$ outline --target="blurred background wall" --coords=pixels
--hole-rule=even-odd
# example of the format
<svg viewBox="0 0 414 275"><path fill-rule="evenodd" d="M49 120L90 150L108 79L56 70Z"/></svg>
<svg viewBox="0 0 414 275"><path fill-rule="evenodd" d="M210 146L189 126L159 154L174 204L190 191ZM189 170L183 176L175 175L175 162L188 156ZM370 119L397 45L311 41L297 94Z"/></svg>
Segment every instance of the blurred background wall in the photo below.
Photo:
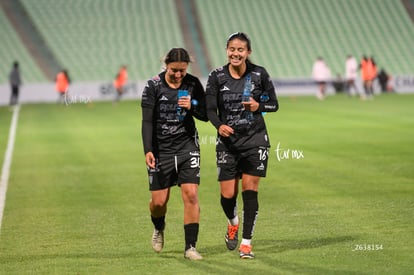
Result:
<svg viewBox="0 0 414 275"><path fill-rule="evenodd" d="M68 69L72 82L70 91L73 95L89 97L94 100L111 100L114 93L110 86L121 64L127 65L130 85L125 98L139 98L146 80L161 71L163 55L172 47L185 47L195 59L189 70L205 82L211 70L226 63L225 44L227 37L234 32L241 31L248 34L252 42L252 61L265 67L273 79L279 94L313 94L316 88L311 79L312 63L320 56L324 58L331 70L333 76L344 76L346 55L352 54L359 60L365 55L374 57L379 69L383 68L392 76L391 83L397 92L414 92L414 31L413 14L414 0L261 0L257 1L239 0L127 0L120 1L101 0L0 0L0 34L2 41L0 48L0 105L8 104L10 92L8 76L14 61L19 61L23 83L20 102L43 102L54 101L58 98L54 88L54 78L60 69Z"/></svg>

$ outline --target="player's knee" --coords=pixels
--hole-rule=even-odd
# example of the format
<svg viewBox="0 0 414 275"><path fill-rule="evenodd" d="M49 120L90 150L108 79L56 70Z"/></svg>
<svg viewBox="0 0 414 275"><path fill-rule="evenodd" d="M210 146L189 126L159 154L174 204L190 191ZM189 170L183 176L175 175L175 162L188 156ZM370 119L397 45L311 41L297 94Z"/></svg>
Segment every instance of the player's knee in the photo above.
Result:
<svg viewBox="0 0 414 275"><path fill-rule="evenodd" d="M198 205L198 197L197 192L186 192L183 196L183 200L185 204L192 205Z"/></svg>
<svg viewBox="0 0 414 275"><path fill-rule="evenodd" d="M151 201L151 204L152 208L157 209L161 209L165 207L167 202L167 200L165 198L161 197L153 197Z"/></svg>

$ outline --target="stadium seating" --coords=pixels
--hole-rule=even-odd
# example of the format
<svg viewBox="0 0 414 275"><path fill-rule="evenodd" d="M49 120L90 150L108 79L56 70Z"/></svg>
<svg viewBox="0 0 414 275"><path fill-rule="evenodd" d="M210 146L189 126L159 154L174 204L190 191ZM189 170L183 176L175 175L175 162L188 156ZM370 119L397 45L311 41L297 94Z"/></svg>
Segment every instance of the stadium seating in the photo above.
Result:
<svg viewBox="0 0 414 275"><path fill-rule="evenodd" d="M262 0L258 1L242 0L195 0L205 46L195 40L197 50L203 47L207 50L211 69L226 63L225 42L229 34L238 31L246 32L251 38L253 50L252 61L266 67L273 78L297 78L310 77L313 62L319 56L323 56L334 74L338 73L343 74L345 59L349 53L359 58L364 54L374 56L379 66L384 68L392 74L412 74L414 55L414 26L400 0L354 0L342 1L320 0ZM58 61L63 67L67 68L74 81L111 81L121 64L128 64L130 79L144 80L160 71L162 57L171 47L184 46L184 35L181 30L175 0L125 0L121 1L103 0L68 1L64 0L20 0ZM0 49L0 69L1 75L0 84L8 81L3 77L10 69L12 60L18 57L22 64L25 80L29 82L47 81L21 43L4 14L0 11L0 34L5 38ZM195 55L196 60L202 60Z"/></svg>
<svg viewBox="0 0 414 275"><path fill-rule="evenodd" d="M352 54L358 58L364 54L374 56L379 66L383 66L394 74L408 74L413 72L411 60L414 60L414 31L413 24L399 0L372 0L360 1L356 0L344 1L317 0L307 1L295 0L283 1L265 0L253 2L246 0L212 0L208 1L196 0L204 34L213 67L223 64L225 60L225 54L223 48L226 37L231 33L237 31L243 31L250 35L253 49L252 60L266 67L272 76L278 78L309 77L314 60L319 56L324 56L333 74L344 74L344 65L347 54Z"/></svg>
<svg viewBox="0 0 414 275"><path fill-rule="evenodd" d="M73 79L79 81L102 80L112 80L121 64L128 64L130 79L145 79L159 71L161 66L161 59L171 46L183 46L183 40L178 24L178 20L172 0L159 0L143 1L127 0L123 1L101 0L75 1L58 0L54 1L44 0L33 1L29 0L22 0L23 3L40 31L62 65L68 69Z"/></svg>
<svg viewBox="0 0 414 275"><path fill-rule="evenodd" d="M8 83L8 76L11 69L14 61L18 61L20 65L22 76L24 83L37 82L42 82L46 80L42 73L37 66L34 61L29 54L26 48L22 45L21 41L15 32L13 28L7 18L2 9L0 9L0 37L2 37L1 45L0 50L0 83Z"/></svg>

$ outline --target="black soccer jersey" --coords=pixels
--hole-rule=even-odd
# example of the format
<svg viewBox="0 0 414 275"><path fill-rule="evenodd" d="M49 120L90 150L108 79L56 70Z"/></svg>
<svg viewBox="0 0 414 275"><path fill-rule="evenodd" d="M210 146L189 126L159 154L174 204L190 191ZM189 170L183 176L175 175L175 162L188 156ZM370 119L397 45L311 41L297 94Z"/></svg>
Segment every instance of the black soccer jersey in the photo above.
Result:
<svg viewBox="0 0 414 275"><path fill-rule="evenodd" d="M143 92L141 106L143 111L142 124L142 132L144 151L145 154L150 151L154 153L174 153L195 150L199 149L197 132L193 116L202 121L207 121L206 108L204 90L202 85L198 78L190 74L186 74L179 89L170 88L165 79L165 72L162 72L148 81ZM193 103L190 110L179 110L177 102L178 98L178 91L187 91L191 98Z"/></svg>
<svg viewBox="0 0 414 275"><path fill-rule="evenodd" d="M230 74L228 64L212 71L209 76L206 89L206 100L208 117L211 122L217 129L224 124L229 126L236 130L234 134L227 138L219 136L217 144L217 150L242 150L262 146L268 147L270 144L262 112L274 112L278 110L279 106L273 83L267 72L264 68L251 63L247 63L247 69L245 75L239 79L234 79ZM258 110L253 113L253 119L246 119L247 114L242 103L242 96L247 77L251 78L251 95L259 104Z"/></svg>

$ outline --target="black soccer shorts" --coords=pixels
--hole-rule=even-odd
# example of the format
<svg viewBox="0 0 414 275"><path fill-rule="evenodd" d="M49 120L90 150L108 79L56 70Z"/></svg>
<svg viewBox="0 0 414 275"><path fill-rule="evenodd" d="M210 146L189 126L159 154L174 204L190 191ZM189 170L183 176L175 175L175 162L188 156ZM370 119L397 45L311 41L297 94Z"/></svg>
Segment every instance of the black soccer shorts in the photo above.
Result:
<svg viewBox="0 0 414 275"><path fill-rule="evenodd" d="M177 185L179 186L183 183L191 183L200 184L200 151L191 151L184 153L175 155L173 154L160 154L160 156L156 158L156 167L153 169L148 167L149 186L149 190L152 191L164 189Z"/></svg>
<svg viewBox="0 0 414 275"><path fill-rule="evenodd" d="M268 157L269 147L259 147L255 148L249 149L245 151L220 151L216 152L216 159L218 171L218 180L220 181L233 179L239 176L243 173L255 176L264 177L266 176Z"/></svg>

